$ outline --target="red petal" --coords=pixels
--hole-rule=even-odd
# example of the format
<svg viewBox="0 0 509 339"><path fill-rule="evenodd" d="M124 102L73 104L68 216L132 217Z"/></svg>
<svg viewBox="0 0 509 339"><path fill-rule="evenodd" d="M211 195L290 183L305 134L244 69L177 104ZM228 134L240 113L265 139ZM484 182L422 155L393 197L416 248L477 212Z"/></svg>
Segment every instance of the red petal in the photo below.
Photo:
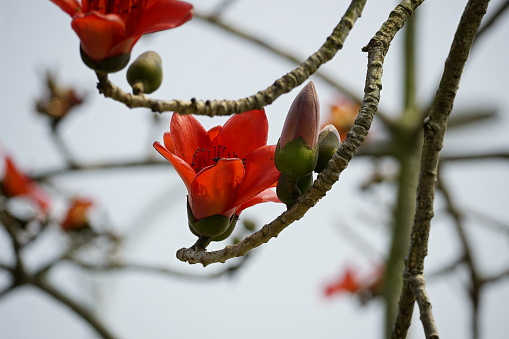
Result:
<svg viewBox="0 0 509 339"><path fill-rule="evenodd" d="M191 19L193 15L193 6L187 2L170 0L165 1L157 0L152 0L147 3L147 5L139 22L133 22L133 27L129 27L129 37L140 36L144 34L156 32L180 26Z"/></svg>
<svg viewBox="0 0 509 339"><path fill-rule="evenodd" d="M216 126L212 128L208 131L208 133L210 140L214 140L220 131L221 131L222 127L223 126Z"/></svg>
<svg viewBox="0 0 509 339"><path fill-rule="evenodd" d="M266 189L254 197L250 199L244 203L238 206L239 207L235 210L235 214L238 215L245 209L261 203L268 202L272 202L281 203L280 199L277 196L276 192L270 189Z"/></svg>
<svg viewBox="0 0 509 339"><path fill-rule="evenodd" d="M96 61L100 61L116 55L111 55L111 49L124 40L126 36L125 24L119 16L115 14L104 15L97 12L92 12L89 14L82 14L76 15L72 22L72 27L76 32L80 39L82 48L86 54Z"/></svg>
<svg viewBox="0 0 509 339"><path fill-rule="evenodd" d="M247 201L266 189L272 186L278 180L280 173L276 168L273 161L276 146L272 145L267 145L259 148L245 158L247 159L244 161L246 173L239 189L236 199L236 204L241 204Z"/></svg>
<svg viewBox="0 0 509 339"><path fill-rule="evenodd" d="M181 115L177 113L174 113L170 123L170 132L175 148L175 155L179 157L189 164L193 163L193 156L197 149L202 148L209 149L210 139L207 132L195 117L191 115Z"/></svg>
<svg viewBox="0 0 509 339"><path fill-rule="evenodd" d="M175 146L173 142L173 140L171 136L171 133L167 132L166 131L163 135L164 147L165 145L166 151L167 149L170 153L175 154Z"/></svg>
<svg viewBox="0 0 509 339"><path fill-rule="evenodd" d="M75 0L50 0L58 6L64 11L72 17L77 13L81 11L81 5Z"/></svg>
<svg viewBox="0 0 509 339"><path fill-rule="evenodd" d="M226 151L230 150L235 152L237 157L242 159L259 147L266 145L268 134L268 121L264 110L253 110L240 114L236 114L227 121L217 136L213 143L216 145L226 146Z"/></svg>
<svg viewBox="0 0 509 339"><path fill-rule="evenodd" d="M158 142L154 142L153 146L157 151L171 163L184 182L189 193L191 189L191 184L195 177L197 173L187 163L178 157L171 153Z"/></svg>
<svg viewBox="0 0 509 339"><path fill-rule="evenodd" d="M197 220L210 216L223 214L233 207L235 195L244 175L244 166L240 159L220 159L217 164L206 169L200 172L192 183L189 200L193 214Z"/></svg>

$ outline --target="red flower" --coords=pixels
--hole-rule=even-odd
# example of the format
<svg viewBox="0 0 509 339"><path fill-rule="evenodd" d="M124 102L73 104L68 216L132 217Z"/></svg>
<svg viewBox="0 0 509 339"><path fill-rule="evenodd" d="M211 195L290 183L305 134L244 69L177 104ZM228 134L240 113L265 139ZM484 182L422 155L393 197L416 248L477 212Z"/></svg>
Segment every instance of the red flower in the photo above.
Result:
<svg viewBox="0 0 509 339"><path fill-rule="evenodd" d="M61 228L66 231L72 230L76 230L86 228L89 226L89 222L87 214L89 209L93 206L93 202L87 199L81 198L74 198L72 203L67 212L66 215L61 223Z"/></svg>
<svg viewBox="0 0 509 339"><path fill-rule="evenodd" d="M358 279L354 274L354 273L351 269L347 267L344 272L342 276L336 281L328 285L325 289L325 295L330 296L334 294L340 294L345 292L350 293L355 293L360 290L362 286Z"/></svg>
<svg viewBox="0 0 509 339"><path fill-rule="evenodd" d="M6 156L5 159L5 164L4 177L1 183L1 188L4 195L9 197L22 196L26 196L33 200L44 212L47 212L49 205L49 197L38 187L36 183L18 169L10 157Z"/></svg>
<svg viewBox="0 0 509 339"><path fill-rule="evenodd" d="M72 27L80 38L82 51L93 60L97 62L117 56L130 53L134 45L142 35L178 27L192 18L193 14L193 6L187 2L174 0L84 0L80 2L76 0L51 0L72 17Z"/></svg>
<svg viewBox="0 0 509 339"><path fill-rule="evenodd" d="M271 201L279 201L270 187L274 187L280 174L275 167L273 159L275 150L275 145L267 145L268 122L264 110L255 110L235 115L222 126L216 126L207 132L194 116L173 114L170 125L170 131L164 134L164 146L157 142L153 143L156 150L170 162L183 180L188 190L188 202L195 219L199 220L210 216L221 215L228 217L240 213L243 209L262 202Z"/></svg>
<svg viewBox="0 0 509 339"><path fill-rule="evenodd" d="M331 124L335 126L339 133L341 138L341 140L345 140L347 135L351 128L357 116L360 109L360 105L352 101L347 99L342 98L337 100L337 102L330 107L329 117L327 124Z"/></svg>

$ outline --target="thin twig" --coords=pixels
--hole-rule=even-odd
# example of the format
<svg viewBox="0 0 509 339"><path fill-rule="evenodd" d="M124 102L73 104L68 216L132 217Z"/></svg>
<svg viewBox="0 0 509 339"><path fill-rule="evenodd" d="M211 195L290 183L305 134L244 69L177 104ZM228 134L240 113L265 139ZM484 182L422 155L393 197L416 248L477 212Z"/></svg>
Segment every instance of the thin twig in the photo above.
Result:
<svg viewBox="0 0 509 339"><path fill-rule="evenodd" d="M316 72L319 67L332 59L343 46L345 40L356 21L360 16L367 0L353 0L347 11L348 15L344 16L323 45L303 63L293 70L275 81L273 85L249 97L233 101L229 100L197 100L193 98L189 101L175 100L165 101L152 99L142 95L133 95L123 91L108 80L107 76L99 75L98 89L105 96L123 103L130 108L139 107L151 108L153 112L175 111L181 114L213 115L229 115L255 109L260 109L272 103L281 95L289 92L296 87L300 85Z"/></svg>
<svg viewBox="0 0 509 339"><path fill-rule="evenodd" d="M107 339L113 339L118 337L112 334L99 319L94 316L91 311L85 308L81 305L69 297L65 295L44 281L44 278L38 279L33 279L30 284L38 288L66 306L76 313L79 317L86 321L89 325L95 329L97 333L101 335L102 338Z"/></svg>
<svg viewBox="0 0 509 339"><path fill-rule="evenodd" d="M416 296L411 284L412 277L422 276L424 271L424 259L427 254L431 218L434 216L433 208L439 156L447 126L448 117L451 111L463 70L482 18L486 12L489 0L469 0L461 19L453 41L449 55L446 61L442 78L436 95L433 101L429 114L429 118L424 125L424 142L417 194L416 212L412 229L412 236L408 254L405 265L404 283L400 299L398 314L392 336L394 338L406 338L407 332L411 322L412 311ZM438 338L438 333L435 324L423 321L427 338ZM428 318L432 317L431 310L431 303L425 308L421 310L421 317L423 310Z"/></svg>

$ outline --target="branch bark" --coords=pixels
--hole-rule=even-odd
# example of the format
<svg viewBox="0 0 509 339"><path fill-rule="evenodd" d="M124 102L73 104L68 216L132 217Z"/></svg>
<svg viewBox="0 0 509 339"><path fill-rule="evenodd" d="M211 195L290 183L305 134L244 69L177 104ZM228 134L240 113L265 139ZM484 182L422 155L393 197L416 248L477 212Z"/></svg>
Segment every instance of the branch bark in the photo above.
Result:
<svg viewBox="0 0 509 339"><path fill-rule="evenodd" d="M300 85L316 72L319 67L332 59L343 46L345 40L357 19L361 16L366 0L353 0L338 24L322 46L304 62L293 70L274 82L271 86L249 97L233 101L229 100L197 100L193 98L189 101L177 100L164 101L152 99L142 95L133 95L123 91L108 80L107 76L98 75L99 82L97 87L104 96L123 103L130 108L139 107L151 108L153 112L175 111L181 114L190 114L214 116L219 115L229 115L255 109L260 109L272 103L281 95L289 92L294 88Z"/></svg>
<svg viewBox="0 0 509 339"><path fill-rule="evenodd" d="M486 12L489 0L469 0L461 19L453 41L449 55L446 61L442 78L436 95L431 106L428 118L424 125L424 143L421 161L421 167L417 192L417 204L408 256L405 261L404 283L399 304L398 314L392 336L394 338L406 338L407 332L410 325L412 312L416 298L426 293L424 284L416 290L412 288L412 280L423 275L424 269L424 259L427 254L431 219L434 213L433 209L435 186L440 151L442 148L449 115L451 111L463 70L482 18ZM423 321L423 324L427 338L438 338L438 333L433 321ZM427 303L426 307L421 308L421 317L432 320L431 305Z"/></svg>

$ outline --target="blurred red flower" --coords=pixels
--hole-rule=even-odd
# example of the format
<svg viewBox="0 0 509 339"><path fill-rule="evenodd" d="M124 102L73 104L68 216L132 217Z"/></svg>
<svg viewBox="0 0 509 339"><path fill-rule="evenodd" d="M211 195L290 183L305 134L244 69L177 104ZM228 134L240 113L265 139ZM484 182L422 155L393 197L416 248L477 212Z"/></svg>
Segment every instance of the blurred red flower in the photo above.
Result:
<svg viewBox="0 0 509 339"><path fill-rule="evenodd" d="M49 208L50 200L47 194L39 188L37 184L17 168L12 159L8 155L4 159L5 170L3 179L1 183L1 188L4 195L8 197L22 196L26 196L35 202L43 212L47 213Z"/></svg>
<svg viewBox="0 0 509 339"><path fill-rule="evenodd" d="M330 124L334 125L338 131L340 135L342 141L344 141L354 122L360 109L360 105L352 101L347 99L341 98L335 103L331 105L328 118L323 126Z"/></svg>
<svg viewBox="0 0 509 339"><path fill-rule="evenodd" d="M192 18L193 14L193 6L187 2L174 0L85 0L81 1L73 0L50 0L72 17L72 27L80 39L82 51L89 57L97 62L124 54L130 54L133 47L142 35L178 27Z"/></svg>
<svg viewBox="0 0 509 339"><path fill-rule="evenodd" d="M174 113L170 125L170 131L163 134L164 146L157 142L153 143L156 150L171 163L184 182L188 190L188 203L195 219L197 220L216 215L222 215L228 217L239 213L244 209L259 203L270 201L279 202L275 194L270 188L275 186L280 174L274 164L275 145L266 145L268 132L268 123L264 110L254 110L234 115L222 126L216 126L207 132L194 116Z"/></svg>
<svg viewBox="0 0 509 339"><path fill-rule="evenodd" d="M93 206L93 202L91 200L83 198L74 198L71 203L70 207L68 209L66 214L61 223L61 227L64 231L77 230L83 229L89 227L88 210Z"/></svg>

